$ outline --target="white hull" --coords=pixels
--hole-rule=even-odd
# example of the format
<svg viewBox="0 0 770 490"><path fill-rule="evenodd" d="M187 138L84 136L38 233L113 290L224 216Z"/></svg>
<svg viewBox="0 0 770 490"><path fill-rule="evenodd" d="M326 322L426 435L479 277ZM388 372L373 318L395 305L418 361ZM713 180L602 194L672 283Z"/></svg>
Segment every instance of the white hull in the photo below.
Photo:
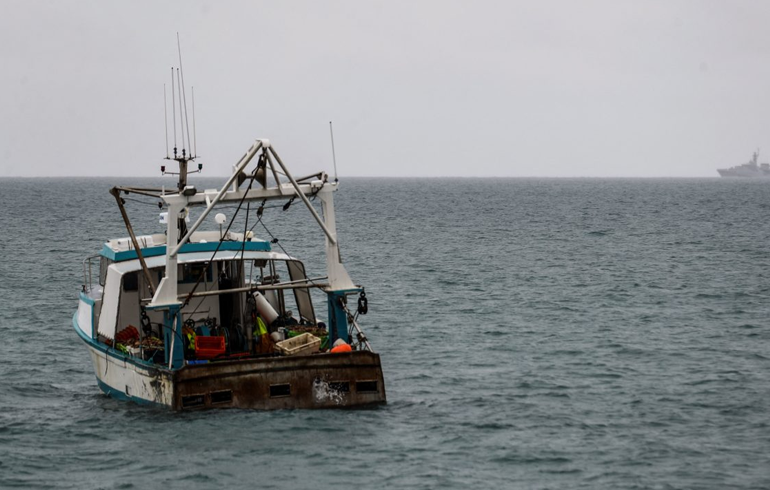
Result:
<svg viewBox="0 0 770 490"><path fill-rule="evenodd" d="M757 171L743 170L721 169L717 170L721 177L732 178L770 178L770 171L769 173Z"/></svg>
<svg viewBox="0 0 770 490"><path fill-rule="evenodd" d="M106 394L119 399L127 399L141 403L157 404L171 407L173 396L173 387L169 376L159 376L159 370L141 367L125 360L117 358L105 352L100 351L89 345L88 348L93 364L99 386Z"/></svg>
<svg viewBox="0 0 770 490"><path fill-rule="evenodd" d="M84 337L79 328L76 316L74 320L76 330L85 344L91 358L98 384L102 391L115 398L129 400L145 404L156 404L171 407L173 400L173 384L170 372L151 366L147 366L131 361L126 357L113 354L95 345Z"/></svg>

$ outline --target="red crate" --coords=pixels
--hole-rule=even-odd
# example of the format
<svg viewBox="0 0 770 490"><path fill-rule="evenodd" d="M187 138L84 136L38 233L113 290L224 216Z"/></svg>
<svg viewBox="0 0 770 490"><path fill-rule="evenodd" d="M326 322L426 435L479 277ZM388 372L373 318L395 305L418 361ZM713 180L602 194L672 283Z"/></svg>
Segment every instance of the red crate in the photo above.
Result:
<svg viewBox="0 0 770 490"><path fill-rule="evenodd" d="M115 336L115 341L119 343L123 343L124 344L130 340L136 339L140 339L139 333L136 327L130 325L119 332Z"/></svg>
<svg viewBox="0 0 770 490"><path fill-rule="evenodd" d="M225 352L225 338L220 336L195 336L195 351L197 359L211 359L223 355Z"/></svg>

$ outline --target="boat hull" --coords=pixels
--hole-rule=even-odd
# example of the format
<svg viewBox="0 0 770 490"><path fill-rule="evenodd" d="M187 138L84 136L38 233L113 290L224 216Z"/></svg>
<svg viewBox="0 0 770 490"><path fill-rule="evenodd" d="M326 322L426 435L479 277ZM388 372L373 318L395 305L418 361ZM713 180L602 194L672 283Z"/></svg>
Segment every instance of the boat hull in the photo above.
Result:
<svg viewBox="0 0 770 490"><path fill-rule="evenodd" d="M760 179L770 178L770 172L756 171L747 171L728 169L717 169L717 171L721 177L730 178L762 178Z"/></svg>
<svg viewBox="0 0 770 490"><path fill-rule="evenodd" d="M274 409L359 407L386 403L384 385L379 355L365 351L337 354L321 354L292 357L276 357L212 363L188 366L174 373L174 394L172 408L179 410L202 408L231 407L269 410Z"/></svg>
<svg viewBox="0 0 770 490"><path fill-rule="evenodd" d="M88 348L99 387L102 391L113 398L132 401L141 404L158 405L172 407L174 390L172 373L167 370L153 367L143 363L134 362L129 356L121 356L87 342Z"/></svg>
<svg viewBox="0 0 770 490"><path fill-rule="evenodd" d="M213 408L238 408L267 410L282 409L346 408L372 406L386 403L384 382L379 355L368 351L288 357L267 357L189 365L173 371L113 350L92 341L81 334L81 338L87 345L100 389L111 397L143 404L161 405L177 411Z"/></svg>

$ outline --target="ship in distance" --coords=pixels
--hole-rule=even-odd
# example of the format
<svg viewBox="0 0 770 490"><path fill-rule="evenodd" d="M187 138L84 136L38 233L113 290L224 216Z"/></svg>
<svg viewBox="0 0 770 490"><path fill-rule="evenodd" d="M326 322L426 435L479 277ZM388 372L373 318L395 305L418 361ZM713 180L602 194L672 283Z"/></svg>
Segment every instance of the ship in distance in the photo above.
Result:
<svg viewBox="0 0 770 490"><path fill-rule="evenodd" d="M766 178L770 177L770 164L766 163L758 164L759 150L753 152L753 156L749 162L736 166L724 169L717 169L717 171L721 177L755 178Z"/></svg>

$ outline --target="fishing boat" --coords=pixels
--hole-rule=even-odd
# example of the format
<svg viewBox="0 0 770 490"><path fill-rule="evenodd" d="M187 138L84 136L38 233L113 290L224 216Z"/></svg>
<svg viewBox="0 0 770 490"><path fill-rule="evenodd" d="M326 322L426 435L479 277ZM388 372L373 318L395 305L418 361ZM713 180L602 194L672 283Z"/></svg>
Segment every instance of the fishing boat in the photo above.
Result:
<svg viewBox="0 0 770 490"><path fill-rule="evenodd" d="M387 403L380 359L359 326L359 318L369 310L364 287L353 283L340 258L333 197L340 183L323 172L295 179L268 139L257 139L236 165L220 189L199 190L187 180L196 159L183 149L179 156L175 146L172 160L179 164L176 190L116 186L110 190L123 217L128 237L107 240L100 252L83 261L83 283L72 325L89 352L99 388L113 398L163 406L179 411L209 408L273 409L358 407ZM326 276L308 277L303 261L288 254L268 233L262 239L253 231L268 203L277 201L286 207L299 198L318 225L318 230L299 229L297 234L321 233L325 236ZM166 232L137 236L129 219L125 199L129 194L157 199ZM311 290L325 302L326 319L319 319ZM237 232L231 229L238 213L250 228ZM224 206L237 209L231 219L213 211ZM196 221L190 225L190 211L202 207ZM206 222L213 225L211 231L200 231ZM322 215L317 212L311 199L320 204Z"/></svg>

